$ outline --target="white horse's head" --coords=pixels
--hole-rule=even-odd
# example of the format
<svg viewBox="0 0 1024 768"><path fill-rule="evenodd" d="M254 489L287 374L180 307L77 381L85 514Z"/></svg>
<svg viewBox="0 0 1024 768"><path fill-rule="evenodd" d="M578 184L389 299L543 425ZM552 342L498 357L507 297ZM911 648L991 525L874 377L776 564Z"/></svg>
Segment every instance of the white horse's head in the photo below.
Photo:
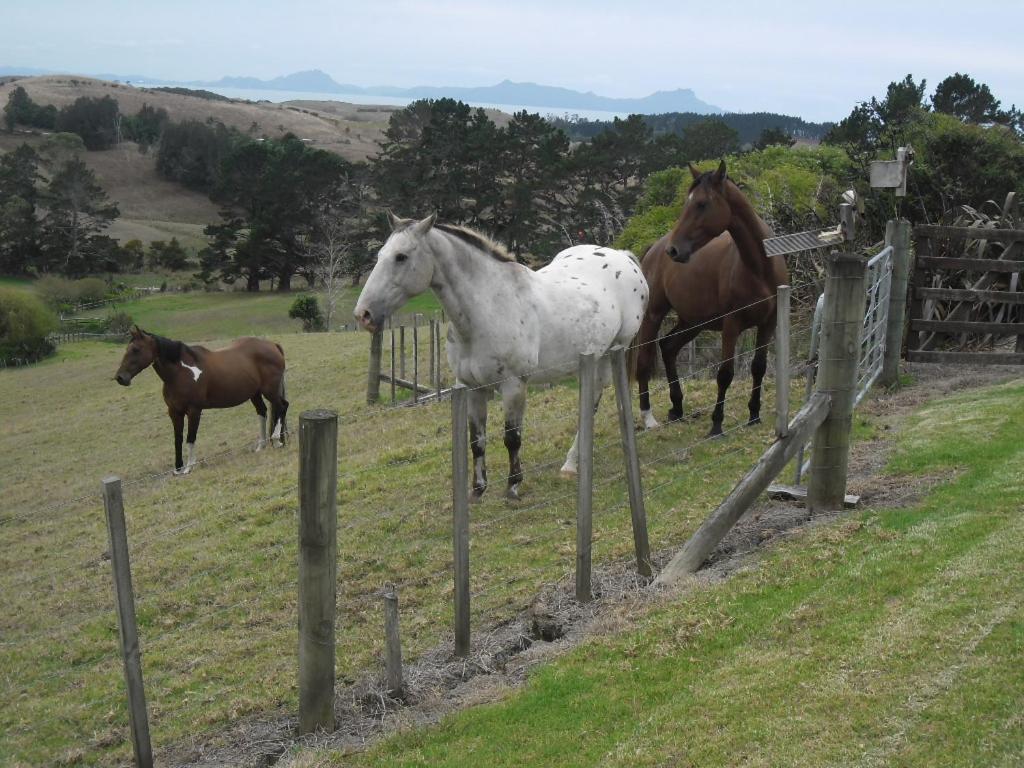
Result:
<svg viewBox="0 0 1024 768"><path fill-rule="evenodd" d="M411 298L427 290L433 277L434 261L427 243L427 236L435 223L436 213L422 220L400 219L388 210L388 219L393 231L379 252L376 263L361 292L354 311L355 319L367 330L373 332L378 331L389 316Z"/></svg>

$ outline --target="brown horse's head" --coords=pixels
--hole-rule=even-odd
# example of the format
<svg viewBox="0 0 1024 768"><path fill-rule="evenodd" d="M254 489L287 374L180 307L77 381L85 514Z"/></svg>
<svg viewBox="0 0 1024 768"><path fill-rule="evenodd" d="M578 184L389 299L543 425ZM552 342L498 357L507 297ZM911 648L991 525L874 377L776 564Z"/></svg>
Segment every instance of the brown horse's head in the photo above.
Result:
<svg viewBox="0 0 1024 768"><path fill-rule="evenodd" d="M158 346L156 338L135 326L131 330L131 338L115 377L116 381L123 386L128 386L136 375L154 362L158 354Z"/></svg>
<svg viewBox="0 0 1024 768"><path fill-rule="evenodd" d="M694 179L680 217L669 236L666 246L666 253L677 263L687 263L691 255L728 228L732 213L726 194L726 166L723 159L716 171L702 173L690 163L689 167Z"/></svg>

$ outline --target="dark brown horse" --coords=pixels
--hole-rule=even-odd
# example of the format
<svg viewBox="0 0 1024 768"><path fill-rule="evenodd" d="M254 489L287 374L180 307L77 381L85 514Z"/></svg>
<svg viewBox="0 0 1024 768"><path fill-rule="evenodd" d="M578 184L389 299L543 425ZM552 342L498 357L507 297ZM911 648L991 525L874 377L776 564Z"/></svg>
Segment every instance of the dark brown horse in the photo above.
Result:
<svg viewBox="0 0 1024 768"><path fill-rule="evenodd" d="M678 378L676 358L681 348L704 330L722 331L722 356L717 375L718 394L709 435L721 435L725 397L734 375L734 359L737 337L745 328L757 328L756 349L751 366L753 386L749 404L749 424L759 423L761 388L767 361L767 346L773 334L776 320L776 288L789 280L783 257L766 258L763 241L771 232L736 185L727 176L724 160L716 171L702 173L690 164L693 179L684 208L673 230L655 243L644 256L641 267L651 289L646 315L637 336L636 374L639 386L641 414L646 428L658 425L651 412L648 387L655 354L654 343L668 310L675 309L679 321L659 342L669 383L672 406L667 415L671 421L683 416L683 394Z"/></svg>
<svg viewBox="0 0 1024 768"><path fill-rule="evenodd" d="M268 433L264 397L271 402L271 436L280 425L280 444L285 443L288 402L285 398L285 362L283 350L279 344L258 338L247 337L236 340L226 348L215 350L186 344L142 331L136 325L131 332L131 339L115 378L120 385L128 386L132 378L151 364L163 382L163 395L175 432L175 474L187 474L196 463L195 444L202 410L209 408L229 408L251 400L260 418L260 436L257 451L266 446ZM188 420L188 463L183 463L182 448L183 430L186 416Z"/></svg>

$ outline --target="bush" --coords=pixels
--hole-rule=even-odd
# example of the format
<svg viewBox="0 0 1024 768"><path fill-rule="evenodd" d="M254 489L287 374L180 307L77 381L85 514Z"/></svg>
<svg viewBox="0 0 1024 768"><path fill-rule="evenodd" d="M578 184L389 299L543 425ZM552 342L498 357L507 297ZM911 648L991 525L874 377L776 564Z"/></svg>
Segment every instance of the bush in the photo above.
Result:
<svg viewBox="0 0 1024 768"><path fill-rule="evenodd" d="M38 294L50 305L60 311L71 311L76 305L101 301L107 296L108 288L106 284L102 279L96 277L73 280L51 275L47 275L37 281L35 286Z"/></svg>
<svg viewBox="0 0 1024 768"><path fill-rule="evenodd" d="M304 295L296 298L288 312L289 317L295 319L301 319L303 323L303 330L307 332L314 331L321 331L325 329L325 322L316 296Z"/></svg>
<svg viewBox="0 0 1024 768"><path fill-rule="evenodd" d="M20 359L34 362L47 356L54 351L54 346L46 337L58 329L58 320L39 298L25 291L7 288L0 288L0 359L5 362L15 359Z"/></svg>
<svg viewBox="0 0 1024 768"><path fill-rule="evenodd" d="M105 321L105 332L127 335L131 330L133 323L132 317L127 313L123 311L118 311L108 315Z"/></svg>

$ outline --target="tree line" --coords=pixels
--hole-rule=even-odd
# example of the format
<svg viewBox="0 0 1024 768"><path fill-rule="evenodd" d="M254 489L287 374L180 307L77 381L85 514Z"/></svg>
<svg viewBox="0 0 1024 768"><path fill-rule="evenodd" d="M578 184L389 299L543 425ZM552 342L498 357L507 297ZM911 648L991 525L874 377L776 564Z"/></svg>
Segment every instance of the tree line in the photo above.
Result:
<svg viewBox="0 0 1024 768"><path fill-rule="evenodd" d="M1024 174L1020 135L1024 126L1016 106L1005 110L987 87L959 73L943 80L929 99L924 84L909 77L891 84L885 96L859 103L847 118L828 128L823 140L847 158L824 150L787 150L801 125L771 125L768 113L748 116L744 129L761 128L752 151L744 149L739 131L722 118L635 115L611 121L584 141L574 141L569 126L522 111L499 126L483 111L452 99L420 100L392 114L376 158L355 164L291 135L261 139L212 120L169 121L166 112L145 105L135 116L120 115L114 98L82 98L55 113L55 126L72 130L86 149L129 138L156 149L156 168L161 175L207 195L221 207L220 220L205 228L210 244L199 253L199 278L209 282L239 282L254 291L268 278L287 291L296 275L315 282L322 254L329 249L352 281L369 269L378 246L387 237L383 208L411 217L437 211L444 220L481 228L505 243L518 258L544 258L575 242L611 243L634 215L675 201L680 175L657 173L707 158L743 156L744 180L766 217L781 229L810 226L829 217L839 186L858 185L866 196L867 163L911 141L919 150L912 193L921 218L937 217L957 202L973 204L1019 186ZM39 155L27 147L0 158L0 268L4 271L63 271L73 274L103 267L139 263L139 253L121 253L101 232L116 212L80 159L56 150ZM40 109L15 88L4 114L18 124L39 114ZM879 217L886 214L881 196L873 204Z"/></svg>

